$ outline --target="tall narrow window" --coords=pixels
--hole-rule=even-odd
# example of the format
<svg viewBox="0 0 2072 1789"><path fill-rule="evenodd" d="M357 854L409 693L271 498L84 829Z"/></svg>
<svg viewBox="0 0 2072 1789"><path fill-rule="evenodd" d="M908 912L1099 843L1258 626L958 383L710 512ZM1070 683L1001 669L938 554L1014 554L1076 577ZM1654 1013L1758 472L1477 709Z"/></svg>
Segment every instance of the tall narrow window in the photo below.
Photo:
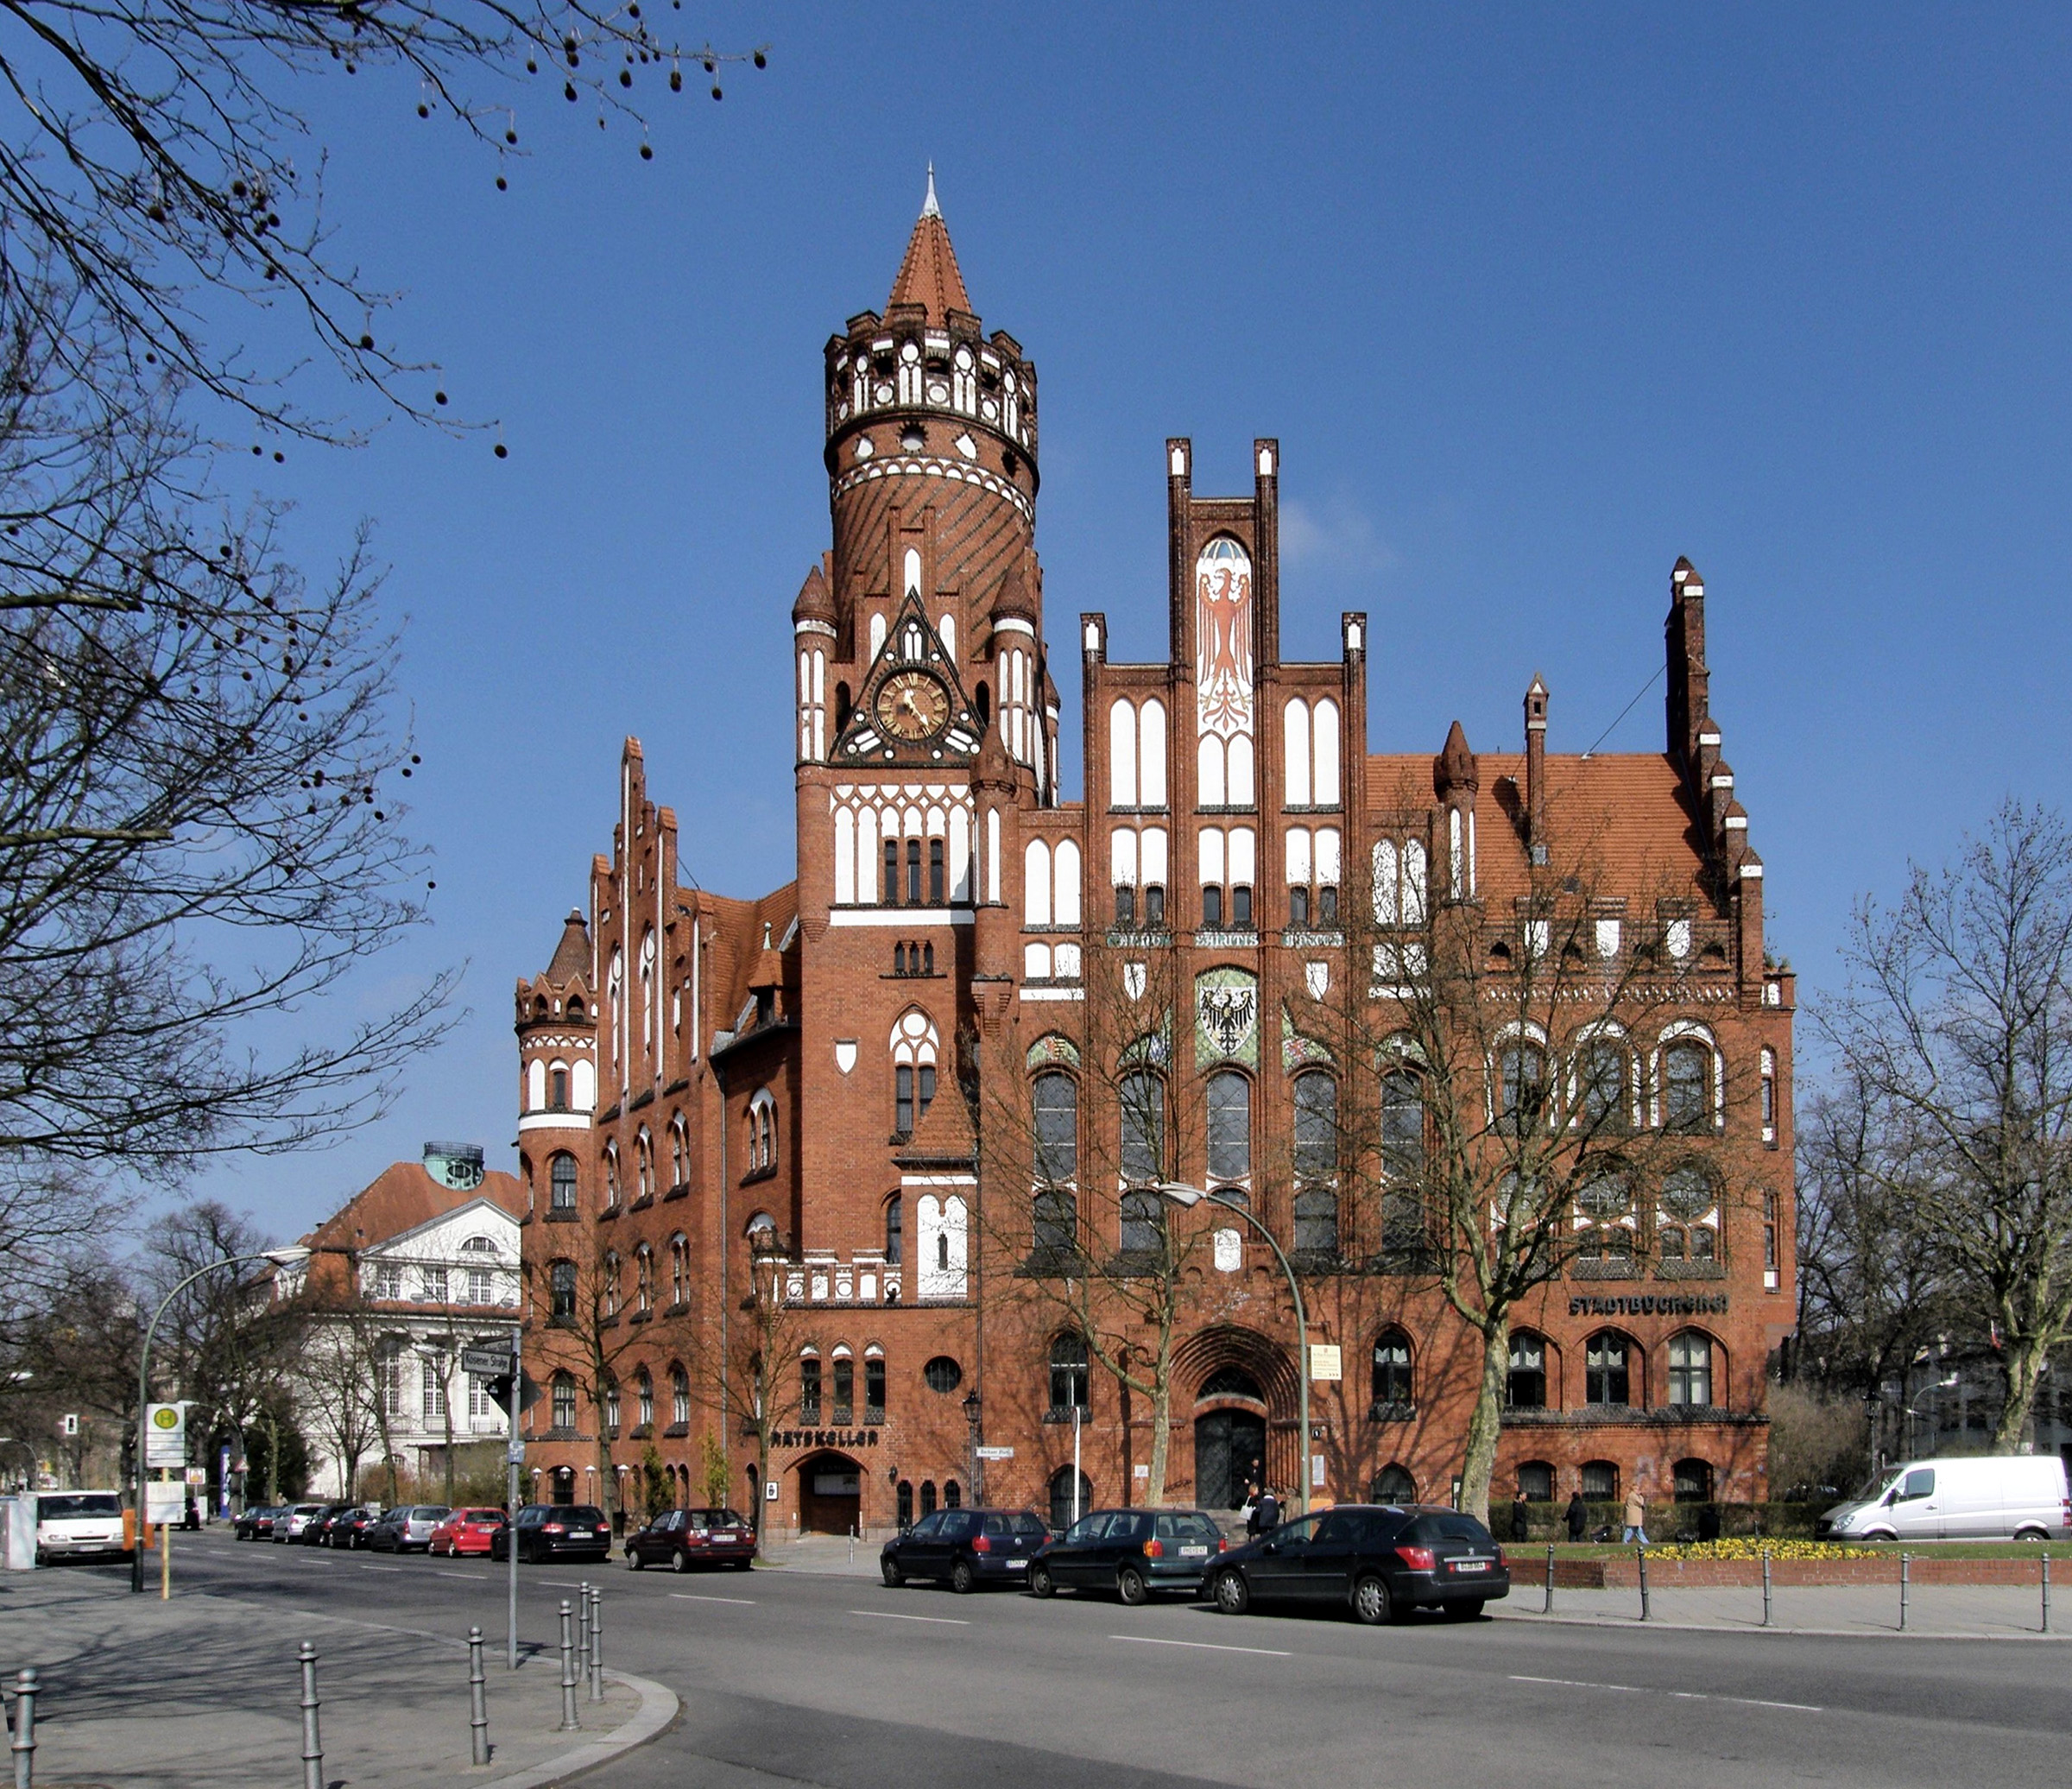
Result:
<svg viewBox="0 0 2072 1789"><path fill-rule="evenodd" d="M903 1196L895 1192L887 1200L885 1207L885 1259L888 1264L897 1265L902 1261L903 1236Z"/></svg>
<svg viewBox="0 0 2072 1789"><path fill-rule="evenodd" d="M1127 1076L1121 1084L1121 1166L1122 1178L1129 1183L1144 1185L1158 1179L1162 1173L1164 1084L1156 1075L1140 1070Z"/></svg>
<svg viewBox="0 0 2072 1789"><path fill-rule="evenodd" d="M914 1122L914 1070L911 1065L900 1065L895 1067L895 1132L901 1136L911 1135Z"/></svg>
<svg viewBox="0 0 2072 1789"><path fill-rule="evenodd" d="M1543 1109L1545 1077L1545 1055L1535 1044L1520 1040L1507 1046L1501 1053L1500 1064L1501 1116L1505 1130L1513 1135L1524 1135L1532 1128Z"/></svg>
<svg viewBox="0 0 2072 1789"><path fill-rule="evenodd" d="M557 1112L568 1110L568 1072L565 1066L557 1065L549 1070L548 1081L548 1103L550 1109Z"/></svg>
<svg viewBox="0 0 2072 1789"><path fill-rule="evenodd" d="M1778 1242L1778 1201L1776 1193L1766 1192L1763 1197L1764 1287L1768 1291L1778 1291L1780 1282L1780 1271Z"/></svg>
<svg viewBox="0 0 2072 1789"><path fill-rule="evenodd" d="M928 899L931 905L941 906L944 900L945 848L943 839L931 839L929 845L929 876Z"/></svg>
<svg viewBox="0 0 2072 1789"><path fill-rule="evenodd" d="M685 1369L679 1364L671 1366L670 1373L672 1393L672 1422L679 1429L687 1428L691 1418L689 1380Z"/></svg>
<svg viewBox="0 0 2072 1789"><path fill-rule="evenodd" d="M854 1369L852 1360L838 1356L832 1364L833 1398L831 1421L837 1426L847 1426L854 1421Z"/></svg>
<svg viewBox="0 0 2072 1789"><path fill-rule="evenodd" d="M441 1362L432 1357L422 1360L420 1380L423 1415L426 1422L443 1421L446 1415L447 1391Z"/></svg>
<svg viewBox="0 0 2072 1789"><path fill-rule="evenodd" d="M821 1364L818 1358L807 1356L799 1362L799 1421L806 1425L816 1425L821 1420Z"/></svg>
<svg viewBox="0 0 2072 1789"><path fill-rule="evenodd" d="M576 1313L577 1291L577 1275L574 1261L555 1261L550 1267L550 1316L556 1320L572 1320Z"/></svg>
<svg viewBox="0 0 2072 1789"><path fill-rule="evenodd" d="M1694 1331L1685 1331L1671 1337L1669 1348L1669 1400L1671 1405L1708 1407L1713 1404L1712 1347L1709 1338Z"/></svg>
<svg viewBox="0 0 2072 1789"><path fill-rule="evenodd" d="M559 1151L553 1157L550 1166L550 1210L555 1213L574 1213L577 1206L577 1164L573 1154Z"/></svg>
<svg viewBox="0 0 2072 1789"><path fill-rule="evenodd" d="M887 839L883 845L883 904L888 906L899 904L899 845L896 839Z"/></svg>
<svg viewBox="0 0 2072 1789"><path fill-rule="evenodd" d="M1338 1154L1337 1084L1332 1076L1321 1071L1310 1071L1297 1077L1294 1084L1294 1166L1297 1176L1306 1179L1328 1176L1336 1173Z"/></svg>
<svg viewBox="0 0 2072 1789"><path fill-rule="evenodd" d="M1601 1331L1589 1338L1586 1349L1586 1402L1600 1406L1627 1406L1630 1402L1629 1343L1624 1336L1614 1331Z"/></svg>
<svg viewBox="0 0 2072 1789"><path fill-rule="evenodd" d="M1594 1135L1624 1128L1627 1109L1627 1058L1622 1047L1608 1040L1597 1040L1584 1048L1581 1067L1582 1117L1587 1129Z"/></svg>
<svg viewBox="0 0 2072 1789"><path fill-rule="evenodd" d="M1372 1369L1371 1397L1374 1406L1405 1407L1413 1404L1411 1353L1408 1337L1402 1330L1393 1328L1383 1331L1374 1344Z"/></svg>
<svg viewBox="0 0 2072 1789"><path fill-rule="evenodd" d="M652 1429L655 1418L654 1389L652 1374L643 1366L636 1374L636 1407L639 1426L643 1429Z"/></svg>
<svg viewBox="0 0 2072 1789"><path fill-rule="evenodd" d="M1544 1339L1530 1332L1514 1333L1510 1343L1506 1402L1513 1408L1537 1409L1547 1407L1546 1352Z"/></svg>
<svg viewBox="0 0 2072 1789"><path fill-rule="evenodd" d="M1299 1255L1307 1257L1312 1266L1335 1261L1339 1253L1338 1199L1330 1186L1312 1185L1296 1192L1292 1204L1294 1250Z"/></svg>
<svg viewBox="0 0 2072 1789"><path fill-rule="evenodd" d="M1084 1337L1074 1331L1054 1337L1050 1350L1050 1407L1054 1412L1088 1408L1089 1373L1088 1350Z"/></svg>
<svg viewBox="0 0 2072 1789"><path fill-rule="evenodd" d="M1776 1147L1778 1140L1777 1123L1777 1057L1774 1050L1766 1047L1760 1053L1760 1109L1761 1139L1766 1147Z"/></svg>
<svg viewBox="0 0 2072 1789"><path fill-rule="evenodd" d="M1033 1205L1034 1252L1054 1264L1077 1254L1077 1200L1072 1192L1063 1185L1046 1185L1036 1193Z"/></svg>
<svg viewBox="0 0 2072 1789"><path fill-rule="evenodd" d="M887 1379L885 1362L881 1358L868 1358L865 1362L865 1406L863 1419L867 1425L881 1425L885 1421Z"/></svg>
<svg viewBox="0 0 2072 1789"><path fill-rule="evenodd" d="M1250 1083L1243 1075L1226 1071L1210 1076L1207 1089L1208 1116L1207 1171L1211 1180L1242 1179L1250 1174Z"/></svg>
<svg viewBox="0 0 2072 1789"><path fill-rule="evenodd" d="M1033 1101L1036 1178L1049 1183L1069 1182L1076 1178L1077 1161L1077 1084L1071 1076L1054 1070L1037 1075L1033 1083Z"/></svg>
<svg viewBox="0 0 2072 1789"><path fill-rule="evenodd" d="M921 844L919 839L908 840L906 846L907 876L906 899L909 906L919 906L922 899Z"/></svg>
<svg viewBox="0 0 2072 1789"><path fill-rule="evenodd" d="M1158 1193L1139 1189L1124 1193L1121 1204L1121 1248L1124 1255L1156 1255L1161 1251L1161 1204Z"/></svg>
<svg viewBox="0 0 2072 1789"><path fill-rule="evenodd" d="M577 1395L575 1381L571 1374L565 1370L555 1374L552 1381L552 1410L553 1427L561 1431L573 1431L577 1422Z"/></svg>
<svg viewBox="0 0 2072 1789"><path fill-rule="evenodd" d="M1671 1044L1664 1053L1664 1125L1667 1129L1686 1133L1702 1133L1711 1129L1711 1053L1702 1044L1686 1041Z"/></svg>

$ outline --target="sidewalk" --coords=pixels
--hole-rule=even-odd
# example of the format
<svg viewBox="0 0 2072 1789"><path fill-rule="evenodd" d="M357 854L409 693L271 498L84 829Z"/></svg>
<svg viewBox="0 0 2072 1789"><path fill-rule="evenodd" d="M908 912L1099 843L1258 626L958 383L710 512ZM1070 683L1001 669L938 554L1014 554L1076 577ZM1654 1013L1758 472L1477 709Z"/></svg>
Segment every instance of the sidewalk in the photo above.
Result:
<svg viewBox="0 0 2072 1789"><path fill-rule="evenodd" d="M97 1571L60 1568L0 1577L0 1677L9 1689L23 1665L38 1669L36 1781L105 1789L148 1785L156 1789L265 1789L300 1780L302 1742L298 1646L306 1639L316 1648L325 1781L330 1789L475 1782L488 1789L521 1789L595 1764L652 1736L675 1717L678 1699L663 1686L607 1671L606 1701L595 1704L578 1689L579 1734L560 1734L559 1654L540 1654L509 1672L498 1645L485 1648L490 1766L471 1767L468 1661L464 1629L451 1636L191 1592L167 1604Z"/></svg>
<svg viewBox="0 0 2072 1789"><path fill-rule="evenodd" d="M2035 1588L1990 1585L1913 1584L1910 1590L1905 1637L2055 1640L2072 1639L2072 1609L2061 1600L2053 1611L2053 1633L2042 1634L2040 1593ZM1772 1592L1772 1631L1834 1635L1900 1637L1898 1585L1778 1587ZM1542 1612L1545 1595L1540 1582L1515 1574L1510 1596L1488 1605L1490 1615L1526 1622L1554 1622L1639 1628L1640 1603L1638 1590L1556 1590L1552 1615ZM1762 1590L1738 1586L1715 1589L1652 1590L1648 1626L1762 1632Z"/></svg>
<svg viewBox="0 0 2072 1789"><path fill-rule="evenodd" d="M881 1538L858 1538L854 1543L851 1560L851 1543L846 1536L807 1534L793 1538L772 1538L766 1539L756 1566L799 1571L817 1575L880 1577Z"/></svg>

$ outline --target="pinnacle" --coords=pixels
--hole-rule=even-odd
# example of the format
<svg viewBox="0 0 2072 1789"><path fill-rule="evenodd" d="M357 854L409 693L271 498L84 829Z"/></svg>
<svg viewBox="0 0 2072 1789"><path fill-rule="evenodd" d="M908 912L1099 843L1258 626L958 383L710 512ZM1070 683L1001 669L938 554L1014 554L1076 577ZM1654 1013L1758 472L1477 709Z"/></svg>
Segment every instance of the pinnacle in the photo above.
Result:
<svg viewBox="0 0 2072 1789"><path fill-rule="evenodd" d="M918 304L923 307L927 322L941 326L952 309L970 313L973 307L963 282L936 194L932 168L930 164L926 194L892 290L888 305Z"/></svg>

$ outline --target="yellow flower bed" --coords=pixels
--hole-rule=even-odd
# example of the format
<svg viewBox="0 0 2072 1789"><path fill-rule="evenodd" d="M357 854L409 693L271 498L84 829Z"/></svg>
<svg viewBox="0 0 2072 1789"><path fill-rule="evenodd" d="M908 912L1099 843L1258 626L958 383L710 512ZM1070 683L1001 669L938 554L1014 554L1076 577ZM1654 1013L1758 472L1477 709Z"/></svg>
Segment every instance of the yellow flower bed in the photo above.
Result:
<svg viewBox="0 0 2072 1789"><path fill-rule="evenodd" d="M1682 1559L1759 1560L1766 1552L1775 1560L1822 1560L1884 1557L1875 1549L1835 1543L1792 1539L1763 1539L1753 1538L1734 1538L1702 1542L1650 1546L1650 1556Z"/></svg>

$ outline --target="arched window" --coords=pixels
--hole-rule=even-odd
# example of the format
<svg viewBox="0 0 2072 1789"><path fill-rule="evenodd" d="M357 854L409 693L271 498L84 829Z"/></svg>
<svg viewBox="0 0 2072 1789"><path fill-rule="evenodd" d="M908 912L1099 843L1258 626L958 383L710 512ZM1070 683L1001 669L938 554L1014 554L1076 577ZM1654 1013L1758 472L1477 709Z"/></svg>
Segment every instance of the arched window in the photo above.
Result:
<svg viewBox="0 0 2072 1789"><path fill-rule="evenodd" d="M1147 1185L1159 1179L1163 1170L1164 1083L1156 1074L1140 1070L1125 1076L1120 1085L1121 1160L1121 1178L1134 1185Z"/></svg>
<svg viewBox="0 0 2072 1789"><path fill-rule="evenodd" d="M1055 1261L1074 1256L1077 1249L1077 1217L1076 1196L1068 1187L1052 1185L1041 1188L1033 1198L1033 1251L1039 1256Z"/></svg>
<svg viewBox="0 0 2072 1789"><path fill-rule="evenodd" d="M1510 1340L1506 1402L1510 1407L1523 1409L1547 1408L1546 1346L1544 1338L1532 1331L1515 1331Z"/></svg>
<svg viewBox="0 0 2072 1789"><path fill-rule="evenodd" d="M1050 1346L1050 1409L1061 1412L1089 1408L1089 1356L1085 1337L1074 1331L1055 1337Z"/></svg>
<svg viewBox="0 0 2072 1789"><path fill-rule="evenodd" d="M1702 1043L1687 1040L1670 1044L1663 1053L1663 1123L1665 1129L1689 1134L1703 1134L1712 1130L1712 1053Z"/></svg>
<svg viewBox="0 0 2072 1789"><path fill-rule="evenodd" d="M655 1415L653 1377L648 1369L643 1366L635 1374L635 1386L639 1426L645 1430L653 1428Z"/></svg>
<svg viewBox="0 0 2072 1789"><path fill-rule="evenodd" d="M607 1318L616 1318L618 1314L622 1293L620 1256L614 1251L607 1251L603 1259L600 1278L600 1303L603 1315Z"/></svg>
<svg viewBox="0 0 2072 1789"><path fill-rule="evenodd" d="M779 1236L774 1218L767 1212L757 1212L752 1216L744 1228L744 1233L752 1255L774 1254L779 1249Z"/></svg>
<svg viewBox="0 0 2072 1789"><path fill-rule="evenodd" d="M1671 1337L1668 1352L1668 1402L1674 1406L1709 1407L1714 1404L1713 1347L1709 1338L1699 1331L1684 1331Z"/></svg>
<svg viewBox="0 0 2072 1789"><path fill-rule="evenodd" d="M1622 1131L1628 1128L1631 1103L1630 1059L1623 1046L1613 1040L1600 1037L1584 1045L1577 1064L1581 1115L1586 1132L1594 1135Z"/></svg>
<svg viewBox="0 0 2072 1789"><path fill-rule="evenodd" d="M687 1187L689 1179L689 1151L687 1127L681 1113L672 1116L669 1129L672 1176L672 1191Z"/></svg>
<svg viewBox="0 0 2072 1789"><path fill-rule="evenodd" d="M1519 1493L1529 1502L1550 1502L1553 1501L1555 1488L1555 1473L1551 1463L1544 1461L1528 1460L1520 1463L1517 1469L1516 1482Z"/></svg>
<svg viewBox="0 0 2072 1789"><path fill-rule="evenodd" d="M642 1242L636 1250L636 1312L648 1313L652 1310L654 1296L654 1254L650 1245Z"/></svg>
<svg viewBox="0 0 2072 1789"><path fill-rule="evenodd" d="M864 1420L867 1425L882 1424L885 1419L887 1378L886 1364L881 1354L868 1353L865 1363L865 1404Z"/></svg>
<svg viewBox="0 0 2072 1789"><path fill-rule="evenodd" d="M1537 1044L1519 1037L1505 1045L1499 1055L1499 1109L1500 1129L1507 1135L1524 1135L1534 1127L1544 1110L1545 1080L1545 1055Z"/></svg>
<svg viewBox="0 0 2072 1789"><path fill-rule="evenodd" d="M565 1369L554 1374L552 1382L552 1410L553 1428L561 1431L573 1431L577 1423L577 1388L573 1375Z"/></svg>
<svg viewBox="0 0 2072 1789"><path fill-rule="evenodd" d="M895 1192L885 1201L885 1242L884 1258L888 1265L897 1265L902 1261L904 1209L902 1194Z"/></svg>
<svg viewBox="0 0 2072 1789"><path fill-rule="evenodd" d="M689 1300L689 1256L687 1238L679 1232L672 1237L670 1244L672 1307L680 1310L687 1306Z"/></svg>
<svg viewBox="0 0 2072 1789"><path fill-rule="evenodd" d="M900 1532L904 1533L911 1527L914 1519L914 1494L912 1482L902 1478L896 1486L896 1520Z"/></svg>
<svg viewBox="0 0 2072 1789"><path fill-rule="evenodd" d="M1672 1470L1673 1496L1677 1504L1712 1502L1715 1495L1713 1470L1708 1462L1695 1457L1677 1460Z"/></svg>
<svg viewBox="0 0 2072 1789"><path fill-rule="evenodd" d="M954 1510L962 1507L962 1491L958 1482L955 1478L945 1480L943 1489L944 1508Z"/></svg>
<svg viewBox="0 0 2072 1789"><path fill-rule="evenodd" d="M1577 1254L1584 1259L1625 1260L1633 1254L1633 1201L1630 1185L1624 1174L1610 1171L1595 1173L1578 1190L1577 1204L1584 1226L1577 1240Z"/></svg>
<svg viewBox="0 0 2072 1789"><path fill-rule="evenodd" d="M924 1480L920 1487L919 1498L919 1514L924 1517L933 1513L938 1506L937 1488L932 1480Z"/></svg>
<svg viewBox="0 0 2072 1789"><path fill-rule="evenodd" d="M651 1198L654 1191L652 1138L646 1128L642 1127L637 1134L635 1148L636 1160L637 1197L643 1201Z"/></svg>
<svg viewBox="0 0 2072 1789"><path fill-rule="evenodd" d="M1333 1076L1322 1071L1310 1071L1298 1075L1294 1081L1294 1169L1298 1178L1325 1178L1336 1173L1338 1155L1337 1083Z"/></svg>
<svg viewBox="0 0 2072 1789"><path fill-rule="evenodd" d="M1250 1082L1243 1075L1226 1070L1210 1076L1207 1086L1207 1168L1211 1181L1245 1179L1251 1172Z"/></svg>
<svg viewBox="0 0 2072 1789"><path fill-rule="evenodd" d="M1371 1401L1376 1407L1410 1407L1414 1405L1412 1356L1408 1335L1400 1329L1392 1327L1377 1337L1373 1350Z"/></svg>
<svg viewBox="0 0 2072 1789"><path fill-rule="evenodd" d="M1056 1470L1049 1480L1049 1522L1053 1530L1063 1532L1093 1508L1093 1489L1090 1478L1068 1463Z"/></svg>
<svg viewBox="0 0 2072 1789"><path fill-rule="evenodd" d="M1328 1185L1311 1185L1296 1192L1292 1203L1294 1251L1315 1263L1336 1261L1339 1253L1338 1199L1336 1192Z"/></svg>
<svg viewBox="0 0 2072 1789"><path fill-rule="evenodd" d="M758 1090L751 1097L748 1112L749 1129L749 1164L750 1172L759 1173L773 1173L777 1166L776 1109L774 1096L767 1087Z"/></svg>
<svg viewBox="0 0 2072 1789"><path fill-rule="evenodd" d="M838 1353L832 1363L832 1408L830 1419L835 1426L846 1426L854 1422L854 1362L848 1355Z"/></svg>
<svg viewBox="0 0 2072 1789"><path fill-rule="evenodd" d="M1601 1460L1584 1462L1581 1469L1581 1488L1585 1500L1595 1502L1615 1502L1620 1497L1620 1472L1615 1463Z"/></svg>
<svg viewBox="0 0 2072 1789"><path fill-rule="evenodd" d="M894 1132L902 1138L910 1136L915 1125L925 1116L935 1093L939 1035L926 1016L917 1009L908 1009L895 1026L890 1043L894 1067Z"/></svg>
<svg viewBox="0 0 2072 1789"><path fill-rule="evenodd" d="M1035 1077L1032 1094L1036 1177L1048 1183L1071 1182L1076 1179L1077 1151L1077 1084L1070 1074L1051 1070Z"/></svg>
<svg viewBox="0 0 2072 1789"><path fill-rule="evenodd" d="M1590 1336L1586 1344L1586 1402L1591 1405L1620 1407L1632 1403L1629 1364L1631 1344L1624 1334L1605 1330Z"/></svg>
<svg viewBox="0 0 2072 1789"><path fill-rule="evenodd" d="M1688 1161L1665 1174L1658 1198L1656 1220L1658 1252L1662 1259L1709 1262L1715 1258L1719 1215L1719 1192L1710 1175L1698 1164Z"/></svg>
<svg viewBox="0 0 2072 1789"><path fill-rule="evenodd" d="M821 1419L822 1397L822 1378L821 1363L817 1356L809 1354L801 1357L799 1366L799 1417L801 1423L810 1426L818 1424Z"/></svg>
<svg viewBox="0 0 2072 1789"><path fill-rule="evenodd" d="M622 1413L620 1388L616 1378L607 1377L604 1382L604 1423L615 1438L621 1426Z"/></svg>
<svg viewBox="0 0 2072 1789"><path fill-rule="evenodd" d="M621 1200L621 1187L619 1155L616 1141L607 1144L604 1154L605 1184L605 1205L607 1210L617 1209Z"/></svg>
<svg viewBox="0 0 2072 1789"><path fill-rule="evenodd" d="M688 1375L681 1363L673 1363L669 1370L672 1398L672 1424L680 1429L687 1429L691 1418L691 1395Z"/></svg>
<svg viewBox="0 0 2072 1789"><path fill-rule="evenodd" d="M576 1315L577 1286L576 1265L572 1261L559 1260L550 1265L550 1317L556 1321L572 1321Z"/></svg>
<svg viewBox="0 0 2072 1789"><path fill-rule="evenodd" d="M573 1214L577 1208L577 1163L574 1156L567 1152L557 1152L550 1160L550 1211L556 1213Z"/></svg>
<svg viewBox="0 0 2072 1789"><path fill-rule="evenodd" d="M1160 1252L1162 1239L1162 1209L1158 1193L1146 1190L1134 1190L1124 1193L1121 1201L1121 1251L1125 1255L1156 1255Z"/></svg>
<svg viewBox="0 0 2072 1789"><path fill-rule="evenodd" d="M1392 1463L1377 1474L1370 1487L1370 1501L1385 1505L1405 1506L1414 1504L1417 1500L1415 1480L1402 1464Z"/></svg>

